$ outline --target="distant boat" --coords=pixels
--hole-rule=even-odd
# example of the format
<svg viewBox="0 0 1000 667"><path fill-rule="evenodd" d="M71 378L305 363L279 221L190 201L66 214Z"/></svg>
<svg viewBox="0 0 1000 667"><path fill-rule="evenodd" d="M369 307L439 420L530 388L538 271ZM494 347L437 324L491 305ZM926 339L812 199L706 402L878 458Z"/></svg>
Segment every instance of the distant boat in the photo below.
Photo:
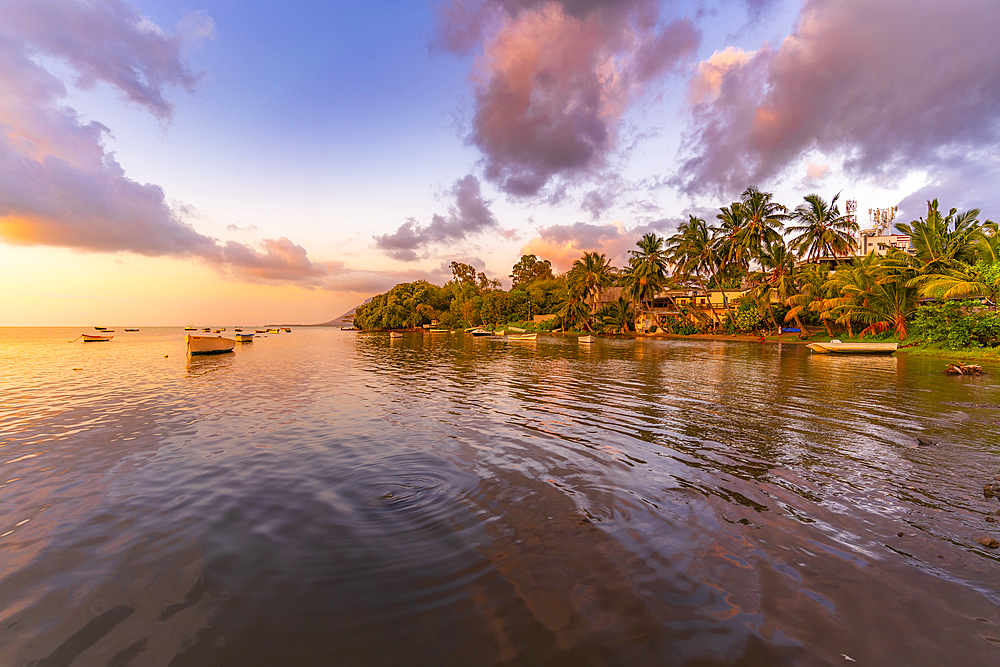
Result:
<svg viewBox="0 0 1000 667"><path fill-rule="evenodd" d="M126 332L138 332L139 330L140 329L132 328L127 328L123 330Z"/></svg>
<svg viewBox="0 0 1000 667"><path fill-rule="evenodd" d="M197 331L197 328L193 326L187 326L183 329L186 331Z"/></svg>
<svg viewBox="0 0 1000 667"><path fill-rule="evenodd" d="M238 333L243 331L244 330L240 327L237 327L233 330Z"/></svg>
<svg viewBox="0 0 1000 667"><path fill-rule="evenodd" d="M538 333L528 333L526 334L519 334L509 335L505 338L510 341L532 341L536 340Z"/></svg>
<svg viewBox="0 0 1000 667"><path fill-rule="evenodd" d="M203 328L202 331L205 332L211 333L212 331L212 329L207 327L205 328Z"/></svg>
<svg viewBox="0 0 1000 667"><path fill-rule="evenodd" d="M451 330L447 329L432 328L427 330L429 334L435 334L450 333L450 331Z"/></svg>
<svg viewBox="0 0 1000 667"><path fill-rule="evenodd" d="M898 347L898 343L844 343L838 340L835 340L825 343L820 342L808 344L807 347L815 353L824 354L830 353L851 354L891 354L896 351Z"/></svg>
<svg viewBox="0 0 1000 667"><path fill-rule="evenodd" d="M356 327L352 326L342 326L341 325L340 330L345 331L351 331L356 330Z"/></svg>
<svg viewBox="0 0 1000 667"><path fill-rule="evenodd" d="M102 335L82 334L83 342L98 342L109 341L114 337L109 335Z"/></svg>
<svg viewBox="0 0 1000 667"><path fill-rule="evenodd" d="M402 332L394 331L390 331L389 333L390 339L401 339L403 336Z"/></svg>
<svg viewBox="0 0 1000 667"><path fill-rule="evenodd" d="M106 327L99 326L95 326L94 329L98 331L105 331L107 330Z"/></svg>
<svg viewBox="0 0 1000 667"><path fill-rule="evenodd" d="M588 344L596 342L596 337L591 335L586 335L578 337L578 342L582 344Z"/></svg>
<svg viewBox="0 0 1000 667"><path fill-rule="evenodd" d="M282 326L281 330L286 333L291 333L291 328L283 327Z"/></svg>
<svg viewBox="0 0 1000 667"><path fill-rule="evenodd" d="M497 330L493 332L494 335L499 336L504 336L506 332L505 330L501 329L502 330Z"/></svg>
<svg viewBox="0 0 1000 667"><path fill-rule="evenodd" d="M238 333L235 335L235 339L237 342L244 343L252 342L255 334L249 333Z"/></svg>
<svg viewBox="0 0 1000 667"><path fill-rule="evenodd" d="M201 336L188 334L186 337L188 355L211 354L224 353L233 351L236 342L234 339L224 338L220 336Z"/></svg>
<svg viewBox="0 0 1000 667"><path fill-rule="evenodd" d="M278 334L282 331L278 328L268 328L267 330L266 328L266 333L273 334Z"/></svg>
<svg viewBox="0 0 1000 667"><path fill-rule="evenodd" d="M256 328L255 333L260 334L266 333L266 330L257 329Z"/></svg>
<svg viewBox="0 0 1000 667"><path fill-rule="evenodd" d="M492 332L486 330L481 328L472 329L469 333L474 336L480 337L485 336L489 336L493 335Z"/></svg>

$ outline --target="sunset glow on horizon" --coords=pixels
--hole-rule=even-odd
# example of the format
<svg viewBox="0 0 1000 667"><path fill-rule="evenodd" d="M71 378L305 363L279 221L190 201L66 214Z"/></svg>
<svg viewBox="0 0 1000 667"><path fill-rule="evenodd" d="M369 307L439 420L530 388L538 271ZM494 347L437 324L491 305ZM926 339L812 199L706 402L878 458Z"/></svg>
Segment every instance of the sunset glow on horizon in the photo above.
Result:
<svg viewBox="0 0 1000 667"><path fill-rule="evenodd" d="M602 252L619 267L642 233L671 234L691 213L710 219L750 184L769 191L791 208L811 193L857 200L859 209L898 206L897 222L919 217L935 197L944 209L980 208L983 220L999 216L1000 54L992 44L1000 29L1000 14L988 0L869 2L865 0L456 0L348 3L205 0L186 9L165 0L0 0L0 326L322 323L400 282L424 279L440 284L450 279L449 262L465 262L504 282L521 253L534 253L562 271L585 250Z"/></svg>

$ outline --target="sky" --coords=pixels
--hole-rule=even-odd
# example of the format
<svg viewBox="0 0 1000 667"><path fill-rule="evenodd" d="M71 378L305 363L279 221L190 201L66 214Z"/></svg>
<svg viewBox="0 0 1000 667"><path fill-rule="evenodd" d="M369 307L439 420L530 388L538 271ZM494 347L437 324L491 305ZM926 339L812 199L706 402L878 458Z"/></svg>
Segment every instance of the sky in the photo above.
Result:
<svg viewBox="0 0 1000 667"><path fill-rule="evenodd" d="M1000 51L993 46L1000 27L994 0L468 0L284 0L0 0L0 326L302 324L326 322L400 281L447 282L452 261L468 263L505 282L522 253L533 253L565 271L584 251L600 251L620 267L643 232L669 236L691 214L709 219L753 184L793 208L808 194L857 200L861 227L868 226L868 208L898 207L897 222L925 215L928 199L940 199L941 208L982 209L981 221L1000 217Z"/></svg>

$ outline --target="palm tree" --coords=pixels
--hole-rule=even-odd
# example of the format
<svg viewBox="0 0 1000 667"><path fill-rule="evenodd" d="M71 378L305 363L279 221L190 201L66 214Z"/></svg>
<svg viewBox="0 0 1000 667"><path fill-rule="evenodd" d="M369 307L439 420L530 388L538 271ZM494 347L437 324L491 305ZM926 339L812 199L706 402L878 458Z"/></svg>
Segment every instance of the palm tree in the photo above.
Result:
<svg viewBox="0 0 1000 667"><path fill-rule="evenodd" d="M594 252L585 252L582 258L575 261L568 275L568 280L571 285L577 286L584 297L592 296L592 313L596 313L600 305L600 299L601 289L611 284L612 280L611 267L605 255Z"/></svg>
<svg viewBox="0 0 1000 667"><path fill-rule="evenodd" d="M850 263L840 265L824 286L840 296L829 299L822 305L825 311L821 316L847 326L849 334L853 337L852 323L856 321L867 325L859 334L863 336L882 333L892 328L901 341L907 335L906 318L915 310L917 291L913 285L912 270L900 269L901 257L904 253L898 252L885 258L872 253L865 257L857 258Z"/></svg>
<svg viewBox="0 0 1000 667"><path fill-rule="evenodd" d="M667 251L664 246L664 239L653 233L647 233L637 242L638 250L630 250L629 266L626 271L623 281L630 297L636 304L645 304L651 320L653 318L651 301L664 288L668 281L666 272L667 264Z"/></svg>
<svg viewBox="0 0 1000 667"><path fill-rule="evenodd" d="M788 217L786 207L772 200L774 194L763 192L754 186L750 186L743 192L739 203L743 216L743 224L736 238L738 244L747 250L752 258L756 259L765 248L767 244L781 238L780 230L784 222Z"/></svg>
<svg viewBox="0 0 1000 667"><path fill-rule="evenodd" d="M748 264L749 258L744 247L739 242L741 232L744 226L745 215L740 202L734 202L730 206L720 208L720 213L716 215L719 225L713 229L716 251L723 267L729 267L735 265L745 269Z"/></svg>
<svg viewBox="0 0 1000 667"><path fill-rule="evenodd" d="M807 264L797 271L797 293L785 300L785 305L790 306L790 310L786 318L793 318L798 324L802 311L810 311L818 313L823 312L822 304L830 298L825 285L829 279L829 272L823 265L815 264ZM828 334L832 337L833 333L829 325L829 319L821 319Z"/></svg>
<svg viewBox="0 0 1000 667"><path fill-rule="evenodd" d="M619 333L623 334L632 330L635 319L635 315L632 303L624 297L619 297L616 301L608 304L602 308L601 313L602 320L605 325L606 329L609 333Z"/></svg>
<svg viewBox="0 0 1000 667"><path fill-rule="evenodd" d="M910 223L897 223L896 228L903 233L909 235L915 256L921 267L921 273L938 273L945 269L956 267L958 263L967 263L971 261L976 251L977 242L981 243L980 224L978 220L979 209L972 209L959 214L954 207L943 217L938 209L938 200L928 201L927 219L921 218Z"/></svg>
<svg viewBox="0 0 1000 667"><path fill-rule="evenodd" d="M857 242L854 235L858 230L858 225L852 216L841 214L837 205L840 192L828 203L816 194L806 195L804 204L800 204L789 217L800 224L790 227L788 231L799 234L791 240L789 247L796 252L799 258L831 257L851 255L857 249Z"/></svg>
<svg viewBox="0 0 1000 667"><path fill-rule="evenodd" d="M759 304L761 315L768 314L777 329L778 327L771 304L774 298L783 303L796 294L796 269L794 257L780 237L766 244L759 254L759 261L763 270L750 275L750 279L758 284L750 291L749 296ZM791 316L801 331L805 331L805 327L795 310L795 314Z"/></svg>

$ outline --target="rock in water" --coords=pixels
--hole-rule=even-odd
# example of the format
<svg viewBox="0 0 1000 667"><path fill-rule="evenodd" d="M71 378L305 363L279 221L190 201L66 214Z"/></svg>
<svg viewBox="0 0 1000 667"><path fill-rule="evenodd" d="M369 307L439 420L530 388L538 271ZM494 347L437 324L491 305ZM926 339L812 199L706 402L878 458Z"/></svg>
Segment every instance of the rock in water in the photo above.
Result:
<svg viewBox="0 0 1000 667"><path fill-rule="evenodd" d="M985 536L977 539L978 543L988 548L994 549L1000 547L1000 542L991 537Z"/></svg>
<svg viewBox="0 0 1000 667"><path fill-rule="evenodd" d="M991 482L984 485L984 495L986 498L997 497L1000 493L1000 483L996 482Z"/></svg>
<svg viewBox="0 0 1000 667"><path fill-rule="evenodd" d="M933 446L937 444L936 442L930 440L926 440L919 437L917 439L917 444L920 446Z"/></svg>

